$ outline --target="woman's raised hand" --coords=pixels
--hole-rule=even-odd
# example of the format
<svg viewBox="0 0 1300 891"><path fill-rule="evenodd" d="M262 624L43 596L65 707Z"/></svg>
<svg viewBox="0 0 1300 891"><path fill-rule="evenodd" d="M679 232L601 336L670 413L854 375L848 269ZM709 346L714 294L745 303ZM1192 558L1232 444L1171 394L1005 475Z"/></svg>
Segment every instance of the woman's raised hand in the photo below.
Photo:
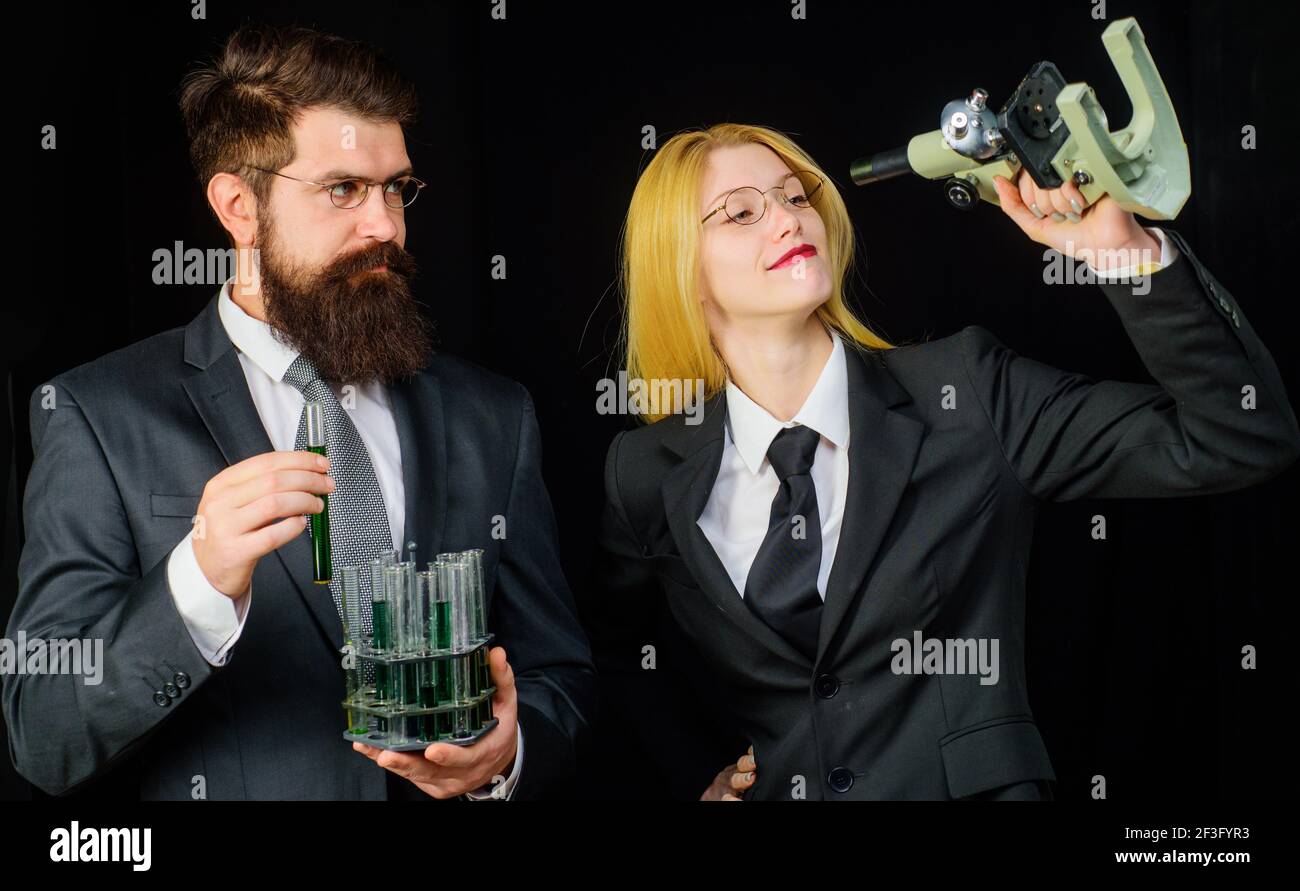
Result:
<svg viewBox="0 0 1300 891"><path fill-rule="evenodd" d="M1094 258L1104 259L1102 252L1154 250L1153 260L1160 260L1160 244L1139 224L1132 213L1124 210L1107 194L1090 206L1072 180L1067 179L1058 189L1047 190L1038 187L1022 166L1017 172L1015 183L998 175L993 180L1002 210L1032 240L1070 257L1078 257L1081 251L1085 252L1082 258L1097 265Z"/></svg>

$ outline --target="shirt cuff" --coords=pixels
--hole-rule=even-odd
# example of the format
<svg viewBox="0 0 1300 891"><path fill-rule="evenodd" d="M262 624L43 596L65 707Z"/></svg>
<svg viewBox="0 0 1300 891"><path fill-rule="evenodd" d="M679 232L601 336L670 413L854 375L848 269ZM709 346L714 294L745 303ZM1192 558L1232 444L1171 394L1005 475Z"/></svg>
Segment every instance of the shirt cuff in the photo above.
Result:
<svg viewBox="0 0 1300 891"><path fill-rule="evenodd" d="M495 789L490 783L477 790L465 793L467 799L475 801L494 798L510 800L518 780L524 756L524 742L522 730L522 725L517 723L517 750L514 760L514 766L509 776Z"/></svg>
<svg viewBox="0 0 1300 891"><path fill-rule="evenodd" d="M1153 273L1169 266L1179 255L1178 248L1159 227L1143 227L1147 232L1160 243L1160 258L1158 262L1145 262L1131 263L1121 268L1105 272L1098 271L1091 263L1087 264L1088 268L1098 281L1111 281L1117 279L1128 279Z"/></svg>
<svg viewBox="0 0 1300 891"><path fill-rule="evenodd" d="M198 565L193 549L193 528L174 549L168 560L167 575L170 592L177 609L201 655L213 666L223 666L229 657L229 651L241 634L251 600L251 583L248 591L235 601L216 589L208 580Z"/></svg>

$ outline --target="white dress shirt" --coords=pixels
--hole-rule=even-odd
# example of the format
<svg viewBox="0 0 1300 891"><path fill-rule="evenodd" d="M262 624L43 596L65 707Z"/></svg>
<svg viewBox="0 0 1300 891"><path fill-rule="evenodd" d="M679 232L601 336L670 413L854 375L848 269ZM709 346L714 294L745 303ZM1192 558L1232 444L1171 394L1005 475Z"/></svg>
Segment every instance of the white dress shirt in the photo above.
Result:
<svg viewBox="0 0 1300 891"><path fill-rule="evenodd" d="M777 420L729 379L726 385L727 412L724 447L718 473L704 510L697 522L719 557L739 594L743 599L748 575L768 530L772 502L779 488L779 480L765 453L781 429L803 424L821 434L810 474L814 483L821 526L822 554L817 580L818 593L825 599L826 585L835 558L844 512L850 470L848 456L849 439L847 366L843 344L837 332L830 332L835 345L815 385L798 412L787 422ZM1153 272L1172 263L1178 256L1177 248L1158 227L1146 229L1161 245L1161 259ZM1098 279L1104 281L1134 272L1131 266L1105 274L1088 265Z"/></svg>
<svg viewBox="0 0 1300 891"><path fill-rule="evenodd" d="M269 325L246 314L230 297L228 280L218 296L218 314L235 348L257 412L275 451L293 451L305 397L297 388L282 379L299 352L275 338ZM223 594L210 583L198 565L193 553L193 529L173 550L168 560L167 574L171 595L200 653L213 666L223 665L242 631L251 601L251 588L235 601ZM403 547L405 499L400 444L386 386L376 380L364 385L330 385L341 405L349 412L370 456L384 501L394 549ZM509 798L517 782L524 754L522 728L517 724L517 750L513 769L497 797ZM467 794L475 800L489 796L491 789L487 787Z"/></svg>
<svg viewBox="0 0 1300 891"><path fill-rule="evenodd" d="M825 599L826 583L835 556L847 492L849 439L847 369L844 347L837 333L832 332L833 348L812 391L791 421L776 420L729 379L726 386L727 414L724 448L719 472L703 512L697 522L718 555L742 599L748 574L768 529L772 502L781 484L765 453L781 429L803 424L821 434L810 473L816 493L823 548L817 580L818 591Z"/></svg>

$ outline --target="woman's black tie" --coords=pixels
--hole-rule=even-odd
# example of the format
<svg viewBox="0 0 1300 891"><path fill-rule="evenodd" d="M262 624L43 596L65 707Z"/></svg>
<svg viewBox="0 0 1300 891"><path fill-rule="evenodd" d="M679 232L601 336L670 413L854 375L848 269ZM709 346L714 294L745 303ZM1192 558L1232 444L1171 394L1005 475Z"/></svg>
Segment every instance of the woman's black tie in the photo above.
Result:
<svg viewBox="0 0 1300 891"><path fill-rule="evenodd" d="M801 425L782 429L769 447L767 456L781 484L772 502L769 527L746 579L745 601L766 624L815 662L823 601L817 587L822 547L818 506L811 471L820 437L817 431Z"/></svg>

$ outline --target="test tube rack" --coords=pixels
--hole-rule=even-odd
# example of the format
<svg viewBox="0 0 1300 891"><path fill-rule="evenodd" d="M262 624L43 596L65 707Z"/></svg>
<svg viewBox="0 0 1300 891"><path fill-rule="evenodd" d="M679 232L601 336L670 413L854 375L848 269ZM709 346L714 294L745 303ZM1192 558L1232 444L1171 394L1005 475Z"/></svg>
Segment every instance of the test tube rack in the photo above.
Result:
<svg viewBox="0 0 1300 891"><path fill-rule="evenodd" d="M411 543L411 559L399 562L395 549L370 562L372 632L365 634L361 620L362 593L356 566L342 570L345 646L355 657L347 671L347 695L341 704L348 717L343 739L393 751L420 751L435 741L469 746L500 723L492 714L492 698L496 688L491 683L487 654L494 635L486 631L481 549L439 554L426 571L417 571Z"/></svg>

